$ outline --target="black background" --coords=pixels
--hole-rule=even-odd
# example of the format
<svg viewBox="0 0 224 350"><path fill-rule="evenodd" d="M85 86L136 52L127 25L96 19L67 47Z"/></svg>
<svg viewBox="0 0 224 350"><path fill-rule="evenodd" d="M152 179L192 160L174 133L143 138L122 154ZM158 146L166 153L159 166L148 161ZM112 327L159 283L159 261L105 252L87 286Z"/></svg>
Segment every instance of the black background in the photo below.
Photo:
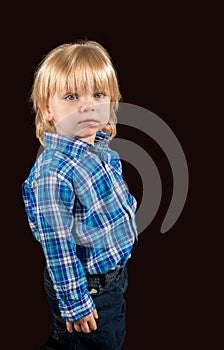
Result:
<svg viewBox="0 0 224 350"><path fill-rule="evenodd" d="M21 196L21 186L35 160L39 146L33 127L34 117L29 100L34 70L45 54L60 44L86 38L100 42L109 52L117 71L124 102L135 104L148 109L164 120L173 131L181 144L188 163L190 180L188 197L183 211L174 226L165 234L160 234L160 228L172 194L172 175L168 160L155 142L142 133L122 126L118 126L118 137L132 139L146 150L154 160L161 175L163 190L161 205L152 223L140 236L139 243L129 263L129 286L126 294L127 306L127 335L123 349L191 349L205 347L215 349L220 345L219 306L219 278L218 269L220 256L213 245L217 240L217 221L210 220L216 203L213 195L217 190L211 175L216 168L218 158L212 150L218 130L211 98L215 88L213 78L217 73L220 23L218 9L193 5L184 7L158 4L158 8L138 4L128 5L123 10L114 3L77 4L67 3L49 6L33 3L32 7L22 11L18 4L4 12L9 24L2 28L3 38L1 51L3 80L2 105L4 111L2 118L2 196L4 203L2 232L6 241L2 248L2 319L8 344L7 349L37 350L47 337L50 315L42 284L43 255L40 247L31 235ZM132 193L141 201L142 187L138 172L129 164L123 161L124 177Z"/></svg>

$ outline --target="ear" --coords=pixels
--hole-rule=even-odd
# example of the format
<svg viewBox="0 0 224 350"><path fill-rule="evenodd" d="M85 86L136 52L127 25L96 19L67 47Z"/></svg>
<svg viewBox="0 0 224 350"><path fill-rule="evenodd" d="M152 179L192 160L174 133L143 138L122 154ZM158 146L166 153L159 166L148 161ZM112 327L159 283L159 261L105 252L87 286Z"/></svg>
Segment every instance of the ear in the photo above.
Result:
<svg viewBox="0 0 224 350"><path fill-rule="evenodd" d="M51 121L53 118L53 116L49 107L49 105L47 105L46 108L46 117L45 115L46 120Z"/></svg>

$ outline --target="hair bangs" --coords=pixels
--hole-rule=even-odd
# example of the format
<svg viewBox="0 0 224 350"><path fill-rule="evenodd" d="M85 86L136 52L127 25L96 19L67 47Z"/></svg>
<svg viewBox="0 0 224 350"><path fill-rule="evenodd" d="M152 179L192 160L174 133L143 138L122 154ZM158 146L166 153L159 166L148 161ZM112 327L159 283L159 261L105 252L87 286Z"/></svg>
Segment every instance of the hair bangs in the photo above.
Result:
<svg viewBox="0 0 224 350"><path fill-rule="evenodd" d="M68 93L73 93L82 94L88 92L94 93L97 92L102 92L111 96L112 94L113 88L111 85L111 72L109 67L103 56L96 53L92 53L82 47L80 48L83 50L76 51L75 54L70 56L70 59L65 62L60 62L58 69L57 75L55 77L55 89L58 91L62 91Z"/></svg>

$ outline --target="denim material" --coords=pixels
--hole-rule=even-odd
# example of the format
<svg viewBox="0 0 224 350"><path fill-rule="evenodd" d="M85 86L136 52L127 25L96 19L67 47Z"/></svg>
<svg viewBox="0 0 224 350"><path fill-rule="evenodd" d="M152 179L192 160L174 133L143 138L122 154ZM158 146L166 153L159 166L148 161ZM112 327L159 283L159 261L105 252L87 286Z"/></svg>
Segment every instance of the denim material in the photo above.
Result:
<svg viewBox="0 0 224 350"><path fill-rule="evenodd" d="M50 337L46 343L39 349L44 350L121 350L126 331L125 323L126 309L126 303L124 298L124 294L127 288L128 282L127 265L123 269L117 270L112 270L108 273L104 275L87 275L88 284L88 288L91 294L97 309L99 318L96 320L97 324L97 330L87 334L83 332L77 332L74 330L72 334L66 331L66 322L62 319L58 305L58 301L55 294L54 288L46 267L44 269L44 285L49 306L53 315L50 328Z"/></svg>

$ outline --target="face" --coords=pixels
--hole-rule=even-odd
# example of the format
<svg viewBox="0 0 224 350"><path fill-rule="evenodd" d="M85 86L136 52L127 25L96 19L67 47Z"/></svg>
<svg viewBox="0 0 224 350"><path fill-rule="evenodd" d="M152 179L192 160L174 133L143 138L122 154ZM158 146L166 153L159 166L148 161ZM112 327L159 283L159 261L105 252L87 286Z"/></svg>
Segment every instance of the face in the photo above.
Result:
<svg viewBox="0 0 224 350"><path fill-rule="evenodd" d="M108 123L110 115L110 97L101 92L87 92L82 95L78 95L75 93L67 93L67 94L56 92L49 100L47 111L48 114L47 119L53 121L55 127L58 134L80 138L82 140L93 144L96 134L96 132L100 130Z"/></svg>

